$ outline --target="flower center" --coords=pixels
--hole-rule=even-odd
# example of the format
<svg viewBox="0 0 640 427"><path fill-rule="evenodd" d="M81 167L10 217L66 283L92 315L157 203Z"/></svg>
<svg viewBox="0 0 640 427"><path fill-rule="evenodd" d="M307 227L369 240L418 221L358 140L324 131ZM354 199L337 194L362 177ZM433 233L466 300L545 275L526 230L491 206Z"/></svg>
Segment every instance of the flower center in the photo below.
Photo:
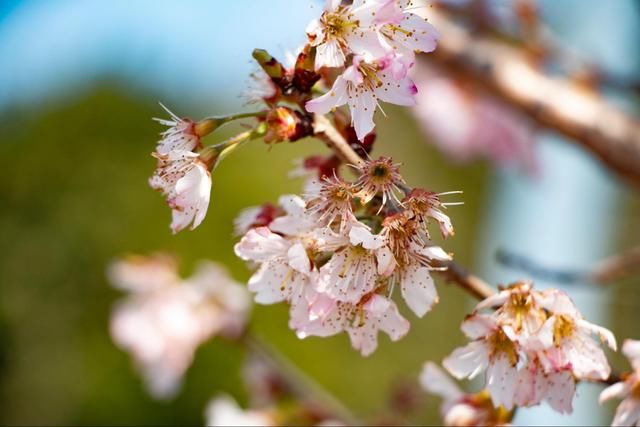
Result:
<svg viewBox="0 0 640 427"><path fill-rule="evenodd" d="M559 315L556 319L554 325L554 329L553 333L554 339L554 344L559 347L563 339L571 336L575 331L575 323L571 319L564 315Z"/></svg>
<svg viewBox="0 0 640 427"><path fill-rule="evenodd" d="M356 21L351 21L351 14L347 13L344 7L340 7L334 12L325 14L322 19L326 34L333 38L342 38L349 31L357 27L359 23Z"/></svg>
<svg viewBox="0 0 640 427"><path fill-rule="evenodd" d="M518 363L518 357L516 349L514 344L506 335L502 330L503 329L499 329L488 339L488 343L491 349L491 356L493 357L499 354L505 354L509 359L510 363L514 366Z"/></svg>

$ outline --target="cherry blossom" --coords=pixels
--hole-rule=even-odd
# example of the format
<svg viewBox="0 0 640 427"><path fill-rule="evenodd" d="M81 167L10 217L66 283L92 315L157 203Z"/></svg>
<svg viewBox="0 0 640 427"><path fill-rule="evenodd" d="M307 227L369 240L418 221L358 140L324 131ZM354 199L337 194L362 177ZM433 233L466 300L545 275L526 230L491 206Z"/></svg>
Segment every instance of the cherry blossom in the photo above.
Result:
<svg viewBox="0 0 640 427"><path fill-rule="evenodd" d="M172 151L192 151L201 145L199 136L197 130L197 124L188 118L182 119L177 116L162 104L160 104L170 116L170 120L155 118L154 120L170 128L161 133L161 139L157 145L156 152L161 155L165 155Z"/></svg>
<svg viewBox="0 0 640 427"><path fill-rule="evenodd" d="M206 262L201 263L194 274L188 279L179 279L175 263L162 256L147 258L136 257L132 260L119 260L109 268L109 276L115 287L129 291L130 295L116 305L111 318L111 335L118 346L131 353L146 381L152 395L159 398L172 397L180 386L181 378L191 363L196 349L202 343L217 333L235 337L243 331L250 305L250 300L245 288L233 281L224 269L214 263Z"/></svg>
<svg viewBox="0 0 640 427"><path fill-rule="evenodd" d="M380 330L388 334L392 341L396 341L402 338L408 332L410 325L406 319L401 316L394 302L376 293L366 295L356 303L347 303L335 300L323 295L317 296L309 308L310 313L309 320L306 324L299 327L297 333L300 338L304 338L308 336L328 336L336 334L345 330L349 335L352 346L364 356L372 354L376 349L378 344L377 335Z"/></svg>
<svg viewBox="0 0 640 427"><path fill-rule="evenodd" d="M640 425L640 341L632 340L625 340L622 347L622 352L630 361L634 371L623 378L623 380L612 385L603 390L599 399L600 403L616 398L623 399L616 410L615 416L612 422L612 426L636 426Z"/></svg>
<svg viewBox="0 0 640 427"><path fill-rule="evenodd" d="M431 219L435 220L439 225L442 236L446 238L454 235L454 229L450 218L442 211L449 206L453 206L461 204L460 202L442 202L440 197L453 194L459 194L462 192L456 191L441 193L436 193L420 189L414 189L402 200L402 204L415 219L422 224L425 235L430 236L427 227Z"/></svg>
<svg viewBox="0 0 640 427"><path fill-rule="evenodd" d="M472 379L482 372L486 370L486 386L496 406L503 406L509 410L515 406L514 397L519 377L517 366L522 356L518 344L514 339L513 332L509 327L502 328L491 316L480 314L474 314L463 322L462 329L466 336L473 340L465 346L457 349L443 361L443 366L455 377L459 379L466 378Z"/></svg>
<svg viewBox="0 0 640 427"><path fill-rule="evenodd" d="M153 154L158 158L158 166L153 176L149 180L149 185L154 189L162 192L167 199L167 204L172 208L172 218L171 229L175 234L190 225L192 230L201 224L205 217L208 208L212 183L208 164L200 159L199 155L190 151L172 151L163 155L157 153Z"/></svg>
<svg viewBox="0 0 640 427"><path fill-rule="evenodd" d="M330 260L319 270L329 278L317 287L318 291L326 294L338 301L356 303L367 293L371 292L375 287L379 279L387 277L392 273L395 266L395 260L383 236L372 234L366 225L359 222L354 222L349 231L348 238L344 237L345 246L334 253Z"/></svg>
<svg viewBox="0 0 640 427"><path fill-rule="evenodd" d="M401 191L399 187L405 183L399 171L399 164L393 163L392 159L388 157L381 157L377 159L365 161L358 169L360 173L360 177L356 183L358 190L357 196L361 199L361 204L366 204L373 200L374 197L379 194L382 196L382 207L386 204L388 200L392 200L400 204L397 194Z"/></svg>
<svg viewBox="0 0 640 427"><path fill-rule="evenodd" d="M385 218L381 235L385 237L394 259L396 265L392 278L392 284L398 283L405 301L408 306L417 316L422 317L438 302L438 297L434 282L431 276L430 271L438 267L432 267L434 262L444 262L453 259L441 247L434 245L421 233L420 224L410 218L404 213L400 213Z"/></svg>
<svg viewBox="0 0 640 427"><path fill-rule="evenodd" d="M343 66L348 55L352 53L377 57L385 55L385 49L381 43L378 32L372 24L377 10L382 6L376 1L356 0L351 6L341 6L341 0L327 0L322 14L320 18L312 21L308 26L306 31L311 45L317 47L315 68L328 67L339 67Z"/></svg>
<svg viewBox="0 0 640 427"><path fill-rule="evenodd" d="M211 400L207 406L205 414L207 426L215 427L220 426L277 426L276 421L273 414L266 410L244 410L238 406L237 402L229 396L225 395L220 395Z"/></svg>
<svg viewBox="0 0 640 427"><path fill-rule="evenodd" d="M330 226L338 220L340 225L340 229L343 230L351 223L355 221L355 217L353 213L353 202L356 190L353 184L347 182L335 176L325 177L321 180L316 192L306 196L306 210L308 214L316 217L319 224Z"/></svg>
<svg viewBox="0 0 640 427"><path fill-rule="evenodd" d="M418 91L412 80L407 76L398 79L392 74L398 74L397 69L406 66L398 62L398 58L393 55L389 55L378 59L368 60L360 56L355 56L352 64L336 80L329 92L308 102L306 106L307 111L324 115L340 105L348 104L352 117L352 122L359 140L362 141L374 128L373 116L376 109L381 101L404 106L412 106L416 104L415 97Z"/></svg>
<svg viewBox="0 0 640 427"><path fill-rule="evenodd" d="M542 365L547 372L565 369L570 369L574 376L579 379L598 380L605 380L609 377L611 370L605 355L594 335L612 349L616 350L616 339L609 330L586 321L571 300L564 292L558 291L544 293L543 307L552 314L545 322L537 333L531 344L532 347L539 346L538 356Z"/></svg>
<svg viewBox="0 0 640 427"><path fill-rule="evenodd" d="M449 426L499 426L508 425L512 415L502 407L495 408L488 393L482 392L475 394L464 393L435 363L427 362L423 367L420 377L420 383L425 391L438 395L443 399L440 409L444 425Z"/></svg>
<svg viewBox="0 0 640 427"><path fill-rule="evenodd" d="M267 226L277 217L284 213L280 208L269 203L263 204L265 205L247 208L241 211L235 219L234 222L234 231L237 236L241 236L248 232L252 228L263 226Z"/></svg>

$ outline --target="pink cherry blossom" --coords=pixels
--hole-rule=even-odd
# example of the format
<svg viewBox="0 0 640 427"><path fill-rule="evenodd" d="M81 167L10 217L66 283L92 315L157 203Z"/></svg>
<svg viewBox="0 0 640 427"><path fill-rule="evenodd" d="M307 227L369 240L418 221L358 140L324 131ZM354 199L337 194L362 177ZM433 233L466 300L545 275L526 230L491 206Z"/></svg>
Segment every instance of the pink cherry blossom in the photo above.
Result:
<svg viewBox="0 0 640 427"><path fill-rule="evenodd" d="M504 407L509 410L513 408L515 403L514 398L518 384L519 374L517 366L521 359L521 353L517 342L513 340L512 329L500 327L491 316L480 314L474 314L463 322L462 329L466 336L473 340L465 346L457 349L443 361L443 366L455 377L459 379L466 378L472 379L482 372L486 370L486 386L495 405Z"/></svg>
<svg viewBox="0 0 640 427"><path fill-rule="evenodd" d="M327 275L328 279L320 284L317 290L339 301L345 302L356 303L366 294L374 289L379 278L389 277L395 266L395 260L383 237L372 234L366 225L356 222L350 228L347 241L345 236L345 246L333 254L330 260L321 268L321 272Z"/></svg>
<svg viewBox="0 0 640 427"><path fill-rule="evenodd" d="M308 279L312 269L311 262L302 243L285 239L281 235L274 233L267 227L259 227L248 231L247 233L235 247L235 254L243 260L259 263L258 269L250 279L248 284L249 290L256 293L255 301L261 304L271 304L289 300L308 284Z"/></svg>
<svg viewBox="0 0 640 427"><path fill-rule="evenodd" d="M352 118L352 122L359 140L362 141L374 128L373 116L380 101L406 106L411 106L415 105L416 86L407 75L399 79L394 77L392 71L398 67L404 67L393 55L373 60L366 60L359 55L353 58L353 64L346 69L343 74L338 77L329 92L308 102L306 106L307 111L324 115L340 105L348 104Z"/></svg>
<svg viewBox="0 0 640 427"><path fill-rule="evenodd" d="M385 218L381 235L385 237L397 264L391 279L393 284L399 284L404 300L409 307L417 316L422 317L438 302L438 296L433 279L430 272L435 268L431 265L435 262L442 262L451 260L451 256L438 246L432 244L421 231L420 224L410 218L404 213L400 213Z"/></svg>
<svg viewBox="0 0 640 427"><path fill-rule="evenodd" d="M248 232L249 229L261 226L267 226L277 217L283 213L280 208L269 203L267 203L261 206L250 207L242 210L234 220L234 231L237 236L241 236Z"/></svg>
<svg viewBox="0 0 640 427"><path fill-rule="evenodd" d="M453 194L459 194L462 192L456 191L441 193L436 193L420 189L413 189L402 201L403 206L405 206L410 215L423 225L424 234L428 237L429 233L427 227L431 219L435 220L439 225L442 236L446 238L454 235L454 228L450 219L443 211L449 206L453 206L461 204L460 202L442 202L440 197Z"/></svg>
<svg viewBox="0 0 640 427"><path fill-rule="evenodd" d="M208 166L199 158L198 154L188 151L171 151L165 155L155 154L158 159L158 166L153 176L149 179L149 183L152 188L162 192L172 210L172 218L171 229L175 234L190 225L192 230L201 224L205 217L208 208L212 183Z"/></svg>
<svg viewBox="0 0 640 427"><path fill-rule="evenodd" d="M197 347L217 333L233 336L239 335L244 327L250 306L249 296L245 289L230 278L224 269L214 263L202 263L191 277L185 280L179 278L173 262L162 265L164 257L154 257L147 260L137 257L133 261L121 260L110 266L109 274L116 288L131 290L131 294L117 304L112 314L110 330L113 339L118 346L131 353L146 381L151 394L159 398L171 397L178 390L183 375L190 365Z"/></svg>
<svg viewBox="0 0 640 427"><path fill-rule="evenodd" d="M374 57L385 55L385 48L382 44L376 27L372 25L376 12L381 7L378 1L358 0L354 1L352 5L348 6L341 5L341 0L327 0L322 16L309 24L306 31L311 45L317 47L315 68L328 67L339 67L343 66L348 55L353 54L368 55Z"/></svg>
<svg viewBox="0 0 640 427"><path fill-rule="evenodd" d="M541 363L546 372L569 369L577 379L598 380L605 380L609 377L611 370L606 357L600 346L599 340L605 343L612 349L616 350L616 339L609 330L586 321L571 300L564 292L556 291L543 295L542 306L552 314L540 328L531 344L533 348L539 346L538 354ZM598 340L593 338L598 336Z"/></svg>
<svg viewBox="0 0 640 427"><path fill-rule="evenodd" d="M356 220L353 211L353 201L356 189L353 185L335 176L331 177L325 177L321 180L316 193L306 195L306 212L311 216L315 217L319 226L323 225L330 226L339 221L339 228L343 230Z"/></svg>
<svg viewBox="0 0 640 427"><path fill-rule="evenodd" d="M298 329L297 333L300 338L304 338L308 336L330 336L345 330L349 335L352 346L364 356L372 354L376 349L378 344L377 335L380 330L388 334L392 341L396 341L402 338L408 332L410 325L406 319L401 316L394 302L389 299L377 294L368 294L356 303L347 303L335 300L323 295L319 296L310 307L310 321Z"/></svg>
<svg viewBox="0 0 640 427"><path fill-rule="evenodd" d="M612 422L612 426L636 426L640 425L640 341L632 340L625 340L622 347L622 352L630 361L634 371L625 377L623 381L618 382L606 388L600 395L599 400L601 404L606 401L616 398L623 400L616 409L615 417Z"/></svg>

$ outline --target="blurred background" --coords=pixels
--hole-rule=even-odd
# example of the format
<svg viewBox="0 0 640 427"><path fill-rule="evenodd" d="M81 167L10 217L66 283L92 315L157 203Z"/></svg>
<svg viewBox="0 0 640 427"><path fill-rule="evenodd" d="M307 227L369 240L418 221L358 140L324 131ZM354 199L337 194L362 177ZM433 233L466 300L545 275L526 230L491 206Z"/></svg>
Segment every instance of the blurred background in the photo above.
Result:
<svg viewBox="0 0 640 427"><path fill-rule="evenodd" d="M215 338L200 348L180 394L173 401L157 402L148 397L128 355L114 347L108 333L110 310L120 295L105 280L105 266L120 254L166 251L177 254L186 274L198 259L213 259L228 265L236 279L246 281L250 272L233 254L232 220L242 208L276 200L280 194L301 192L301 181L286 177L296 158L326 150L320 142L309 139L270 148L256 141L228 158L216 171L208 219L196 231L170 235L169 212L160 196L146 185L155 163L150 155L161 127L150 118L165 116L157 101L162 101L179 115L196 118L243 109L242 93L255 66L250 62L252 48L261 47L280 57L304 43L306 23L321 12L322 3L309 0L168 1L150 0L4 0L0 2L0 340L0 424L202 424L205 404L217 391L225 390L244 403L247 397L239 373L245 354L231 342ZM639 243L640 207L636 193L581 148L548 131L536 130L529 160L535 158L535 172L512 164L498 166L484 156L462 160L444 152L410 111L386 107L388 118L378 117L378 140L374 153L389 155L404 164L403 173L409 183L437 191L463 190L464 205L450 210L457 234L444 245L459 261L495 285L531 275L496 260L496 250L513 251L555 269L585 270L599 259ZM424 320L413 319L410 334L392 346L384 336L377 352L365 360L351 349L346 336L299 341L288 328L286 306L255 306L251 328L362 418L380 419L391 409L390 392L415 380L425 360L439 361L464 340L458 326L473 303L462 291L438 281L441 302ZM625 80L640 77L640 4L636 1L540 0L543 21L564 44ZM585 283L571 284L569 290L589 319L612 329L618 338L640 338L638 279L599 287ZM600 386L581 386L574 416L555 417L541 409L519 411L517 424L607 424L613 407L598 408L593 402ZM438 424L438 399L424 397L419 406L405 414L409 423ZM620 90L606 95L637 115L638 98ZM496 14L508 23L510 1L489 1ZM231 127L208 138L212 142L234 133ZM611 354L614 367L628 368L624 358ZM428 93L430 79L423 79L418 88ZM548 278L540 286L563 286Z"/></svg>

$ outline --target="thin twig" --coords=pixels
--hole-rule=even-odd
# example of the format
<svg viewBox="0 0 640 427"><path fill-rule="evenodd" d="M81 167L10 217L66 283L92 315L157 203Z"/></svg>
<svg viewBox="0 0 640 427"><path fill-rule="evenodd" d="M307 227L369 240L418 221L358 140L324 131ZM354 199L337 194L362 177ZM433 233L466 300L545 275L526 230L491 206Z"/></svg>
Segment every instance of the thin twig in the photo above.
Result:
<svg viewBox="0 0 640 427"><path fill-rule="evenodd" d="M333 416L339 419L347 425L364 425L341 401L327 391L290 361L279 352L275 350L268 344L254 335L246 333L242 340L247 349L263 359L269 366L281 375L292 392L301 400L306 400L322 404L325 409Z"/></svg>

